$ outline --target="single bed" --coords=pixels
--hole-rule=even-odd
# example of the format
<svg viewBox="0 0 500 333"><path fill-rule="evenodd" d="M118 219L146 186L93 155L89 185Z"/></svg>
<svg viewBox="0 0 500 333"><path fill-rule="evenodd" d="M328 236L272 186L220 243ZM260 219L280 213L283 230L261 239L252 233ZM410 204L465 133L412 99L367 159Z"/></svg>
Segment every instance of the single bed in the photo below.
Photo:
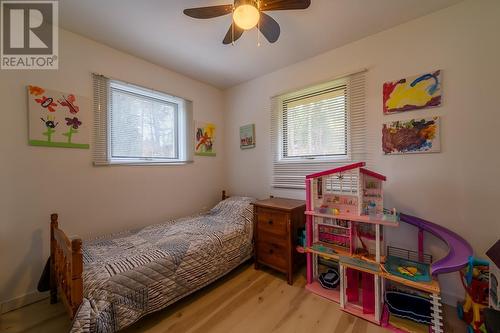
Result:
<svg viewBox="0 0 500 333"><path fill-rule="evenodd" d="M69 239L59 227L56 214L51 215L51 302L57 301L57 289L73 320L72 332L114 332L132 324L147 314L157 311L169 305L216 280L229 272L251 257L253 252L252 235L253 199L244 197L230 197L220 202L209 212L149 226L136 230L130 230L92 240Z"/></svg>

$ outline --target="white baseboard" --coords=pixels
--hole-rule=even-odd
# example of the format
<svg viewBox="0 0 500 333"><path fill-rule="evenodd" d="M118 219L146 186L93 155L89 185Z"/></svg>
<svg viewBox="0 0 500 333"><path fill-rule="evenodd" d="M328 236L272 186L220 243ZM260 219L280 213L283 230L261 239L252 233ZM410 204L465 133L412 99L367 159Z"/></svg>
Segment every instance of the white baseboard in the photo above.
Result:
<svg viewBox="0 0 500 333"><path fill-rule="evenodd" d="M45 299L49 297L49 292L32 292L19 297L14 298L10 300L5 301L0 304L0 314L3 314L13 310L18 309L25 306L39 301Z"/></svg>

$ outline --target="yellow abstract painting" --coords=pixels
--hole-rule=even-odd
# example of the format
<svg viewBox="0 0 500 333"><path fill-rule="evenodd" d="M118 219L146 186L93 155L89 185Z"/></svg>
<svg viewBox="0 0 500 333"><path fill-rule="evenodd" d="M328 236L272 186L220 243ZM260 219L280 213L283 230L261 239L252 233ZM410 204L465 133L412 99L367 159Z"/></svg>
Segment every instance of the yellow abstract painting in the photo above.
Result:
<svg viewBox="0 0 500 333"><path fill-rule="evenodd" d="M441 71L439 70L434 72L410 77L395 81L383 83L383 110L384 114L408 111L432 107L436 107L441 105Z"/></svg>

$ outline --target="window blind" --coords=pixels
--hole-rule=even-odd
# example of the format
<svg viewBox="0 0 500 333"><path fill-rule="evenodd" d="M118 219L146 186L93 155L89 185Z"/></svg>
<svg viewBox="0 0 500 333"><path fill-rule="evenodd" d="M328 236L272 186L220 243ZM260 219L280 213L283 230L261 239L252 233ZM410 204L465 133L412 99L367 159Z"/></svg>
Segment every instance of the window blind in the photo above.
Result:
<svg viewBox="0 0 500 333"><path fill-rule="evenodd" d="M308 158L313 159L347 155L347 129L346 125L347 113L347 88L345 84L340 84L320 90L304 95L289 98L282 101L282 114L283 122L282 129L283 159L298 158Z"/></svg>
<svg viewBox="0 0 500 333"><path fill-rule="evenodd" d="M156 94L152 95L116 82L110 82L110 116L111 158L137 160L159 159L166 160L179 159L178 121L179 115L179 107L182 108L182 102L178 100L174 102L169 98Z"/></svg>
<svg viewBox="0 0 500 333"><path fill-rule="evenodd" d="M192 102L179 97L173 96L116 80L112 80L101 75L93 74L94 102L95 121L94 126L94 165L123 164L148 164L188 162L192 160L193 150L192 139L193 135Z"/></svg>
<svg viewBox="0 0 500 333"><path fill-rule="evenodd" d="M94 142L93 159L94 165L105 165L109 164L108 151L108 110L109 88L109 79L99 74L92 74L93 84L93 92L94 100L93 98L94 118L94 134L93 132Z"/></svg>
<svg viewBox="0 0 500 333"><path fill-rule="evenodd" d="M365 85L366 73L363 71L337 80L305 89L296 92L275 97L271 99L271 139L273 158L273 171L272 186L278 188L305 189L305 175L336 167L340 165L353 162L362 161L366 158Z"/></svg>

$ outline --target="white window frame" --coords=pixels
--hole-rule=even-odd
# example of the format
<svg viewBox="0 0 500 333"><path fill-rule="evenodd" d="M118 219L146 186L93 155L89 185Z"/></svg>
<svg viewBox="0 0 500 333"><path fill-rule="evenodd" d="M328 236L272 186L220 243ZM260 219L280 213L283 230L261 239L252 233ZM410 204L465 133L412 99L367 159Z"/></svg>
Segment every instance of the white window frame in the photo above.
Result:
<svg viewBox="0 0 500 333"><path fill-rule="evenodd" d="M347 162L351 161L350 142L350 133L349 129L350 125L349 99L347 95L346 121L347 125L345 136L346 134L346 154L338 155L333 154L324 156L313 155L300 157L300 156L292 157L284 156L284 122L285 112L283 104L288 100L298 98L302 96L321 92L326 90L335 89L339 87L346 86L345 90L349 90L347 86L348 82L346 78L341 79L318 85L292 93L282 95L278 97L279 102L278 111L279 109L278 122L278 153L279 151L278 160L279 163L301 163L308 162L313 163L336 162Z"/></svg>
<svg viewBox="0 0 500 333"><path fill-rule="evenodd" d="M271 118L272 174L271 187L287 189L305 189L305 175L334 168L349 163L363 161L369 163L366 152L366 115L365 111L366 97L366 69L358 72L340 77L331 81L277 96L271 98L270 109ZM347 87L346 97L347 111L346 119L347 125L347 155L331 155L322 157L318 156L310 157L284 157L283 152L283 102L289 99L312 94L344 85Z"/></svg>
<svg viewBox="0 0 500 333"><path fill-rule="evenodd" d="M192 102L186 99L118 80L110 79L98 74L93 74L94 84L94 110L95 114L94 129L94 165L175 165L191 163L193 154L191 141L193 129L192 108ZM138 157L136 158L112 156L112 114L113 110L112 101L112 90L120 91L148 99L161 101L175 106L176 112L175 120L176 134L176 158Z"/></svg>

